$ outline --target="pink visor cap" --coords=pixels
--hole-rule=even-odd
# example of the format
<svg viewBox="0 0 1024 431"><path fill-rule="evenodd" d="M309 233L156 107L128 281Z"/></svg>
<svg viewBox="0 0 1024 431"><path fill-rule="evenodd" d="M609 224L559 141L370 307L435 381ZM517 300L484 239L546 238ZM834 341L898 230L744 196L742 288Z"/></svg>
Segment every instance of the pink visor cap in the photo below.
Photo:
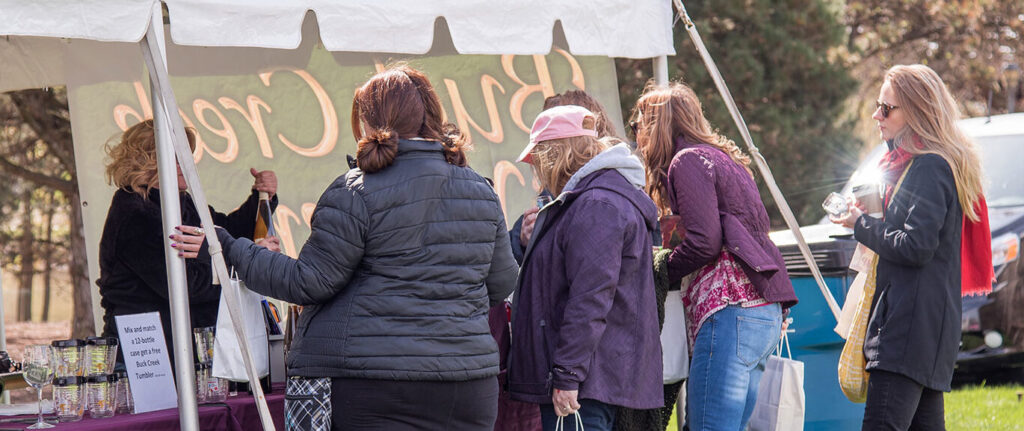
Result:
<svg viewBox="0 0 1024 431"><path fill-rule="evenodd" d="M564 105L551 108L540 113L533 124L530 135L530 141L518 158L518 162L531 163L531 152L539 142L557 139L581 136L598 137L596 130L588 129L583 127L583 122L586 117L597 118L594 114L581 106L571 105Z"/></svg>

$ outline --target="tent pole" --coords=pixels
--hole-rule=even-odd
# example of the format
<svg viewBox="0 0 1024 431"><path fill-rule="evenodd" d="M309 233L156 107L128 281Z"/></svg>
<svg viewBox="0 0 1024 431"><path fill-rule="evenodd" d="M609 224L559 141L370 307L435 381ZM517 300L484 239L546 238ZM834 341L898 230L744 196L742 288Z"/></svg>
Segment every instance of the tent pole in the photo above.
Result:
<svg viewBox="0 0 1024 431"><path fill-rule="evenodd" d="M169 236L175 233L175 227L181 225L181 216L176 163L170 127L165 106L159 104L156 95L160 93L158 83L151 80L150 84L154 110L154 123L162 215L165 258L168 279L175 372L180 426L182 430L195 431L199 430L192 343L192 337L189 301L184 258L178 256L176 250L172 248ZM165 46L163 38L163 22L161 8L155 6L150 28L145 38L159 47L159 52L155 54L166 58Z"/></svg>
<svg viewBox="0 0 1024 431"><path fill-rule="evenodd" d="M3 296L2 293L2 276L0 276L0 351L7 351L7 339L6 328L4 322L5 317ZM3 393L0 397L0 403L5 404L10 404L10 395L9 391L3 391Z"/></svg>
<svg viewBox="0 0 1024 431"><path fill-rule="evenodd" d="M694 24L690 18L681 0L673 0L676 9L705 64L710 75L713 79L752 157L784 219L796 239L798 247L811 271L831 312L838 322L840 314L840 309L826 283L801 232L797 221L775 180L765 159L754 144L748 129L722 76L714 61L703 42Z"/></svg>
<svg viewBox="0 0 1024 431"><path fill-rule="evenodd" d="M655 81L657 85L668 85L669 81L668 66L667 55L661 55L663 56L655 57L652 59Z"/></svg>
<svg viewBox="0 0 1024 431"><path fill-rule="evenodd" d="M161 112L168 124L164 129L170 136L169 142L176 156L201 220L201 227L207 232L206 239L216 278L223 281L231 280L222 252L222 248L216 233L205 195L201 185L192 152L186 140L184 123L177 110L178 105L172 89L162 47L158 45L157 29L162 30L162 20L159 25L154 24L150 26L145 37L140 43L144 60L146 64L153 87L154 112ZM245 365L262 426L265 431L272 431L276 429L270 414L244 330L238 289L230 283L223 283L222 290L239 343L239 349ZM196 410L196 405L193 397L190 408ZM188 370L190 376L194 371L190 363Z"/></svg>

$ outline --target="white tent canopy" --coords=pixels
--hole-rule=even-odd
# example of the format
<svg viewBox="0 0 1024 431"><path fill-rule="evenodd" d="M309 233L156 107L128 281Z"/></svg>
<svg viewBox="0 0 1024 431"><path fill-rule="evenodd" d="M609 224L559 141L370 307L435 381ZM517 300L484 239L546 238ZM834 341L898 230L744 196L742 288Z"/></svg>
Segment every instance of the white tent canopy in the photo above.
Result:
<svg viewBox="0 0 1024 431"><path fill-rule="evenodd" d="M550 52L559 27L571 54L639 58L661 57L675 53L672 44L673 4L660 0L595 0L587 2L572 0L395 0L370 2L358 0L121 0L0 0L0 91L67 84L81 77L76 67L109 47L141 49L149 67L158 133L158 153L162 184L173 180L172 140L181 160L189 160L187 144L173 131L181 129L181 118L167 106L177 106L167 78L167 66L163 59L162 32L153 28L160 26L160 6L166 3L170 38L177 45L250 48L295 49L302 43L303 23L310 11L315 17L323 47L331 51L425 54L433 48L440 18L447 24L452 47L460 54L544 54ZM168 263L175 345L190 349L183 265L169 254ZM180 412L183 429L196 429L196 409L187 355L177 355ZM196 193L196 206L206 208L193 162L182 162L187 181ZM177 201L163 200L165 233L177 223ZM658 71L659 78L668 77L663 58ZM265 402L260 401L262 419L268 428ZM219 253L219 242L211 238L211 254ZM212 227L208 214L204 215L203 227ZM134 62L138 58L133 55L116 60ZM222 261L217 270L226 276Z"/></svg>
<svg viewBox="0 0 1024 431"><path fill-rule="evenodd" d="M576 55L599 55L613 57L646 58L675 54L672 44L672 6L670 2L651 0L603 0L584 2L576 0L393 0L372 2L352 0L165 0L171 24L171 38L178 45L250 47L296 49L301 39L301 24L308 10L316 14L322 43L330 51L383 52L406 54L423 54L429 50L433 41L434 21L441 16L447 21L456 50L463 54L540 54L549 52L552 44L552 27L560 20L570 51ZM160 0L0 0L0 35L10 35L84 39L108 42L138 42L148 27L152 9L160 4Z"/></svg>
<svg viewBox="0 0 1024 431"><path fill-rule="evenodd" d="M301 43L303 21L310 10L315 16L323 46L331 51L427 54L435 40L435 20L445 20L454 49L461 54L542 54L550 52L558 22L571 54L637 58L654 58L674 54L672 39L672 3L656 0L600 0L581 2L574 0L394 0L370 2L354 0L166 0L171 40L178 45L286 49L296 49ZM64 85L75 68L66 61L69 55L81 56L104 42L137 43L145 35L153 9L161 6L159 0L0 0L0 34L7 37L0 49L0 91Z"/></svg>

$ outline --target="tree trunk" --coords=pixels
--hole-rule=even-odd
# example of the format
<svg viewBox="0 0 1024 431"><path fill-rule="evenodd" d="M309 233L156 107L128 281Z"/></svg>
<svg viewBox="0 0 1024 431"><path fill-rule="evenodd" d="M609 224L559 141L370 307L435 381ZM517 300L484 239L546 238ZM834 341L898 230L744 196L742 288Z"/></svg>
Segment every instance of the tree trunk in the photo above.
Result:
<svg viewBox="0 0 1024 431"><path fill-rule="evenodd" d="M50 302L52 290L53 254L54 249L53 236L53 219L56 209L55 191L51 191L48 196L45 224L45 244L43 250L43 259L44 263L43 274L44 283L43 300L41 315L41 321L45 322L49 321Z"/></svg>
<svg viewBox="0 0 1024 431"><path fill-rule="evenodd" d="M20 261L17 321L31 321L31 306L33 281L35 270L34 266L35 258L34 244L35 240L33 231L32 216L32 190L28 190L22 193L22 204L23 218L21 227L20 250Z"/></svg>
<svg viewBox="0 0 1024 431"><path fill-rule="evenodd" d="M86 258L86 245L83 232L84 228L82 216L82 205L78 190L77 181L75 181L73 191L69 196L69 201L71 206L70 221L71 228L70 233L70 247L71 263L70 267L73 297L72 338L82 338L97 334L93 318L93 310L87 259Z"/></svg>

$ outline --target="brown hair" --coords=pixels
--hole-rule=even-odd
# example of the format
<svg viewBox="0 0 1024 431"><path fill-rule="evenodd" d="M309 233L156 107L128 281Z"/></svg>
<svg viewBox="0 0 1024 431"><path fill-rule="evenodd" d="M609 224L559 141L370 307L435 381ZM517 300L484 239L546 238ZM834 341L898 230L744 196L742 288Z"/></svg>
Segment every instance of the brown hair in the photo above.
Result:
<svg viewBox="0 0 1024 431"><path fill-rule="evenodd" d="M129 128L122 133L120 140L116 145L112 145L108 142L104 147L109 159L104 172L108 183L120 188L128 189L147 199L150 190L158 185L157 164L153 119L147 119ZM186 127L186 135L191 149L195 151L195 130Z"/></svg>
<svg viewBox="0 0 1024 431"><path fill-rule="evenodd" d="M599 137L613 137L618 138L610 120L602 105L595 99L584 91L578 90L571 90L564 93L554 95L546 98L543 107L543 111L557 106L574 105L583 107L595 114L596 123L594 128L597 132Z"/></svg>
<svg viewBox="0 0 1024 431"><path fill-rule="evenodd" d="M977 222L981 216L975 210L975 205L982 193L982 179L980 158L975 144L956 125L961 116L956 103L943 81L932 69L924 65L895 65L886 73L885 80L892 87L896 105L903 111L907 126L898 135L896 141L905 150L912 154L938 154L951 166L957 189L958 199L965 217ZM912 144L914 134L919 138L920 148Z"/></svg>
<svg viewBox="0 0 1024 431"><path fill-rule="evenodd" d="M704 115L702 106L694 91L683 83L672 83L667 86L658 86L652 82L647 85L643 94L634 108L633 117L638 123L637 136L637 149L645 163L647 168L646 190L663 215L669 212L669 202L666 194L667 170L675 154L675 139L681 137L691 142L711 145L725 153L735 162L743 166L753 176L749 168L750 158L737 147L734 142L716 132Z"/></svg>
<svg viewBox="0 0 1024 431"><path fill-rule="evenodd" d="M445 157L448 163L459 166L467 166L465 151L469 149L469 144L457 127L449 123L443 123L441 104L428 79L423 73L404 64L394 65L372 77L356 91L352 106L351 123L353 135L358 144L356 158L357 166L366 173L378 172L391 165L398 151L398 140L417 137L440 141L444 148ZM363 136L363 125L368 126L368 135Z"/></svg>

